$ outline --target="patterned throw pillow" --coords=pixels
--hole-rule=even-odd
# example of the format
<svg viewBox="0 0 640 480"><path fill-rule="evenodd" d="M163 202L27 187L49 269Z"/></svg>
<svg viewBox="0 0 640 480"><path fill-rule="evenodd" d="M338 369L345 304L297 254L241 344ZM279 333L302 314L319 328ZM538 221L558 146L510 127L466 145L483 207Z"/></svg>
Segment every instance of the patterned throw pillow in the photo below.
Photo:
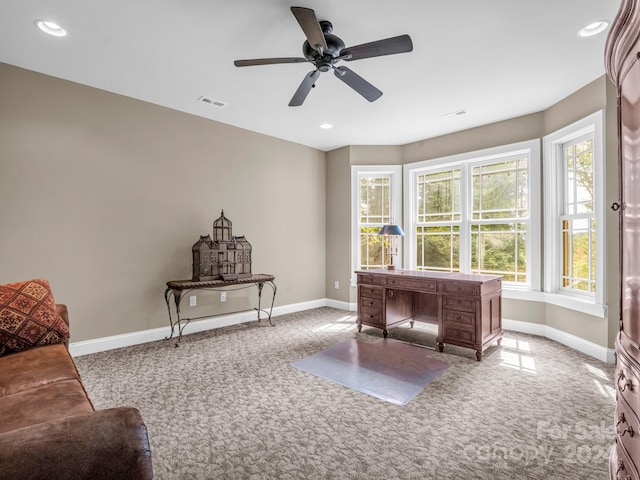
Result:
<svg viewBox="0 0 640 480"><path fill-rule="evenodd" d="M47 280L35 279L29 281L0 285L0 355L17 352L35 346L65 342L69 337L69 330L67 325L57 312L55 306L55 302Z"/></svg>

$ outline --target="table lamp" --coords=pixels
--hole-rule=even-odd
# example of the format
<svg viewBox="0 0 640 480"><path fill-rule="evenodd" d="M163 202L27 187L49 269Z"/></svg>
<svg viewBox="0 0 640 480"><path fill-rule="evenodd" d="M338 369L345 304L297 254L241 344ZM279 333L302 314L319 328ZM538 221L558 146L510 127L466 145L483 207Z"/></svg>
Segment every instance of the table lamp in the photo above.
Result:
<svg viewBox="0 0 640 480"><path fill-rule="evenodd" d="M393 262L393 258L398 252L398 237L405 235L402 229L399 225L391 224L389 225L384 225L378 234L384 236L384 243L386 252L390 259L390 263L386 268L390 270L394 270L395 266Z"/></svg>

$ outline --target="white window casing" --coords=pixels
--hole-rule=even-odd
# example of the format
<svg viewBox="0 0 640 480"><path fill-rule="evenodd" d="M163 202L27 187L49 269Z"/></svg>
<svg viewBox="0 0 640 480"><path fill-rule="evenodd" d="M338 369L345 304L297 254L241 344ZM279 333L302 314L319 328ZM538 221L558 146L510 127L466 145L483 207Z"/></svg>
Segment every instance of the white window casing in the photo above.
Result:
<svg viewBox="0 0 640 480"><path fill-rule="evenodd" d="M351 198L352 202L351 209L352 269L351 285L355 287L357 280L353 272L360 269L362 262L361 256L360 235L360 182L362 178L368 178L385 177L390 179L390 214L392 222L403 227L402 206L402 165L381 165L373 166L355 165L351 167ZM399 253L395 262L398 268L402 268L402 240L400 246Z"/></svg>
<svg viewBox="0 0 640 480"><path fill-rule="evenodd" d="M601 317L606 316L606 288L604 259L606 250L605 227L605 211L604 124L604 111L600 110L582 119L543 137L544 157L544 244L545 260L544 281L545 299L549 303ZM566 217L564 210L564 161L563 146L586 136L593 138L593 209L596 226L596 256L595 293L590 295L580 293L561 287L562 255L560 219Z"/></svg>
<svg viewBox="0 0 640 480"><path fill-rule="evenodd" d="M482 165L487 165L520 157L526 158L528 167L527 182L529 215L527 219L518 219L516 223L525 223L527 227L527 250L526 254L527 276L526 283L505 282L504 288L522 291L538 292L541 288L541 265L540 196L536 193L541 191L540 182L540 141L536 139L519 143L404 165L404 196L405 242L404 261L408 268L416 268L416 252L417 248L415 231L417 226L416 217L417 179L422 174L458 168L462 171L460 198L462 213L460 235L460 271L467 274L471 269L471 225L484 223L472 219L473 200L472 195L472 168ZM490 223L502 223L500 220Z"/></svg>

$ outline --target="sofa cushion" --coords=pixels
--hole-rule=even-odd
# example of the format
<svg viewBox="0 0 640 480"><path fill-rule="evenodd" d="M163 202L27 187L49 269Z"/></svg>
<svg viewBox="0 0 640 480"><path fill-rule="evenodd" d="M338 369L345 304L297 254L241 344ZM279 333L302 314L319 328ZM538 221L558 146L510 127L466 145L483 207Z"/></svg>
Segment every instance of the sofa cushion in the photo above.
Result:
<svg viewBox="0 0 640 480"><path fill-rule="evenodd" d="M0 358L0 397L9 395L32 388L63 380L79 379L79 374L69 353L63 344L43 346L4 356Z"/></svg>
<svg viewBox="0 0 640 480"><path fill-rule="evenodd" d="M64 380L39 386L10 395L0 397L0 410L1 414L0 433L33 425L40 423L68 417L82 413L95 411L80 380Z"/></svg>
<svg viewBox="0 0 640 480"><path fill-rule="evenodd" d="M0 355L20 351L35 346L65 342L69 337L69 329L67 325L57 312L55 302L48 281L43 279L36 279L22 282L0 285Z"/></svg>
<svg viewBox="0 0 640 480"><path fill-rule="evenodd" d="M139 411L133 408L120 407L49 421L18 430L0 433L0 478L15 480L53 479L58 480L112 480L117 479L140 480L153 478L152 460L147 431Z"/></svg>

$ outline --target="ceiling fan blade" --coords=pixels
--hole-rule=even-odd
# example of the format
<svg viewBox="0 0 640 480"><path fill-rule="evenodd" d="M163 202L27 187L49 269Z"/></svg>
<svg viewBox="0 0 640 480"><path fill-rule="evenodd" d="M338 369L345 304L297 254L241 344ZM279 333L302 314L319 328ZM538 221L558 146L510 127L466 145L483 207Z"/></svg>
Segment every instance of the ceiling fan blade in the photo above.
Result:
<svg viewBox="0 0 640 480"><path fill-rule="evenodd" d="M345 48L341 52L341 56L345 56L344 60L349 61L380 56L409 52L413 51L413 45L410 36L405 34L398 36Z"/></svg>
<svg viewBox="0 0 640 480"><path fill-rule="evenodd" d="M334 75L352 88L370 102L377 100L383 93L371 84L351 70L349 68L341 66L334 69Z"/></svg>
<svg viewBox="0 0 640 480"><path fill-rule="evenodd" d="M314 11L312 9L301 7L291 7L292 12L306 36L310 46L316 50L322 49L324 52L328 49L325 38Z"/></svg>
<svg viewBox="0 0 640 480"><path fill-rule="evenodd" d="M305 58L301 57L285 57L283 58L272 58L256 59L238 60L234 61L234 65L237 67L253 66L260 65L278 64L295 63L304 63L309 61Z"/></svg>
<svg viewBox="0 0 640 480"><path fill-rule="evenodd" d="M306 75L304 79L300 85L289 103L289 106L298 106L302 105L307 96L314 85L316 80L319 76L321 72L318 69Z"/></svg>

